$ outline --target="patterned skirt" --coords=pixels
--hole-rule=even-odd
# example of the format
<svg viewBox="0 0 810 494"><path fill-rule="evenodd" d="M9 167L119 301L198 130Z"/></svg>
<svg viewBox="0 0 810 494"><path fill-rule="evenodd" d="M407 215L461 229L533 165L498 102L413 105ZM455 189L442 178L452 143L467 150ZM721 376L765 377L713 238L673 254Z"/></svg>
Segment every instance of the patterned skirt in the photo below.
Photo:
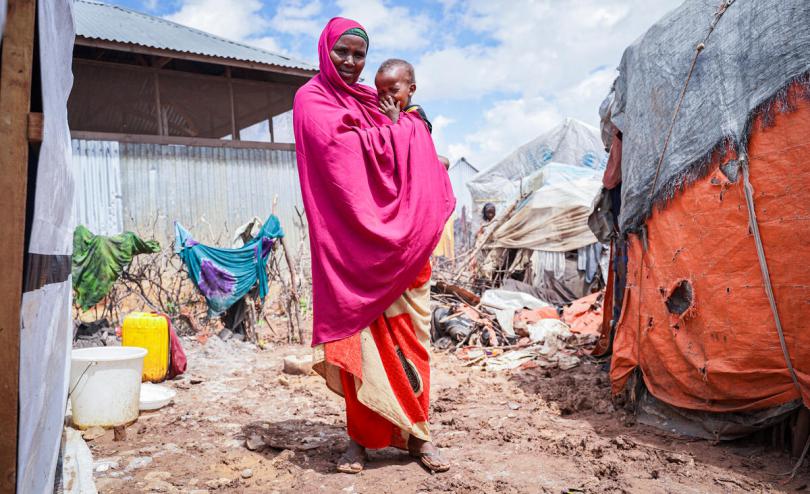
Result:
<svg viewBox="0 0 810 494"><path fill-rule="evenodd" d="M345 398L348 434L357 443L369 449L378 449L390 446L406 449L408 439L411 435L426 441L430 440L428 420L430 375L429 358L430 335L429 284L431 271L429 263L409 288L381 315L368 327L348 338L316 346L314 350L314 368L326 381L328 387Z"/></svg>

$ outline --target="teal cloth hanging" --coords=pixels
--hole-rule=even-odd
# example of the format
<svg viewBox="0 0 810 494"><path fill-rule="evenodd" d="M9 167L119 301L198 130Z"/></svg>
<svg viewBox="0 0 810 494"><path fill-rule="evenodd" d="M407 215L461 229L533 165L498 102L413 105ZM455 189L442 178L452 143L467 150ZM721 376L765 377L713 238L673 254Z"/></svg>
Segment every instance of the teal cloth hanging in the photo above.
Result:
<svg viewBox="0 0 810 494"><path fill-rule="evenodd" d="M240 248L223 248L207 246L197 242L179 222L175 222L175 251L182 259L192 280L206 299L210 315L221 314L243 297L258 283L259 295L262 299L267 295L268 287L266 265L275 241L284 235L277 216L271 215L264 224L258 235Z"/></svg>

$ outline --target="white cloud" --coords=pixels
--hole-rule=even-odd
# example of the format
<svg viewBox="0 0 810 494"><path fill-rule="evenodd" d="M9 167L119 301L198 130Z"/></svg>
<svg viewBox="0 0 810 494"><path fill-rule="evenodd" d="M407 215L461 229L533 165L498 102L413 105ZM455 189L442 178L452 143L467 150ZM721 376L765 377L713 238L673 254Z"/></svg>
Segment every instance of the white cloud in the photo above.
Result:
<svg viewBox="0 0 810 494"><path fill-rule="evenodd" d="M432 135L434 143L439 154L443 154L438 150L446 148L448 144L446 139L445 130L455 122L455 119L442 114L440 114L434 117L431 117L432 131Z"/></svg>
<svg viewBox="0 0 810 494"><path fill-rule="evenodd" d="M554 104L539 96L537 97L512 99L499 101L483 114L484 123L481 129L467 135L464 139L465 151L469 151L466 156L483 169L506 156L519 146L529 141L558 124L564 117Z"/></svg>
<svg viewBox="0 0 810 494"><path fill-rule="evenodd" d="M148 11L153 11L157 9L158 4L158 0L143 0L143 4L144 8Z"/></svg>
<svg viewBox="0 0 810 494"><path fill-rule="evenodd" d="M461 25L470 32L471 43L454 43L424 54L416 63L421 103L457 100L461 104L470 100L485 101L489 98L508 98L494 101L485 112L477 129L447 145L448 153L463 152L476 163L486 166L569 116L597 126L599 104L607 93L624 49L664 14L679 4L680 0L579 0L575 2L562 0L494 2L490 0L470 0L461 5Z"/></svg>
<svg viewBox="0 0 810 494"><path fill-rule="evenodd" d="M271 22L272 28L276 31L283 33L297 35L308 35L316 38L323 26L318 17L322 10L322 6L319 0L305 2L298 0L287 0L277 7L276 13Z"/></svg>
<svg viewBox="0 0 810 494"><path fill-rule="evenodd" d="M280 43L277 38L269 36L264 36L266 37L255 38L245 41L246 43L259 48L278 54L284 55L288 55L287 51Z"/></svg>
<svg viewBox="0 0 810 494"><path fill-rule="evenodd" d="M261 16L262 2L258 0L184 0L179 10L165 17L169 20L205 31L229 39L239 41L261 33L268 25L268 20Z"/></svg>
<svg viewBox="0 0 810 494"><path fill-rule="evenodd" d="M433 23L431 19L423 15L413 14L407 7L395 6L381 0L337 0L337 4L340 9L340 15L355 20L365 27L369 35L372 50L378 48L384 51L390 50L409 51L420 49L428 46L430 38L429 34Z"/></svg>

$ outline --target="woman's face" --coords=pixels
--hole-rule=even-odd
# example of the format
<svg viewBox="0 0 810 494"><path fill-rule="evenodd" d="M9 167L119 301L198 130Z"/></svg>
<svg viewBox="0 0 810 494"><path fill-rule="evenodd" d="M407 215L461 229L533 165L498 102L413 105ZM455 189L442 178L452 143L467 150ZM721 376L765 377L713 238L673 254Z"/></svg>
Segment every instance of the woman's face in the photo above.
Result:
<svg viewBox="0 0 810 494"><path fill-rule="evenodd" d="M364 67L366 58L367 46L366 42L361 37L354 35L343 35L337 41L330 52L330 57L341 78L349 85L354 84L357 82Z"/></svg>

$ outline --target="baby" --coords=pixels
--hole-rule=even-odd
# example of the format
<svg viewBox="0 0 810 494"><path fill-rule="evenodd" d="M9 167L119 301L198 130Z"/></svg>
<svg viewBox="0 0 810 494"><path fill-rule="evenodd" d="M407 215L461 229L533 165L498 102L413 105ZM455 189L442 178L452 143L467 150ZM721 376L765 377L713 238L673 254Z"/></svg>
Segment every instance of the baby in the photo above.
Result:
<svg viewBox="0 0 810 494"><path fill-rule="evenodd" d="M421 106L412 103L412 97L416 90L415 74L413 66L409 62L399 59L388 59L382 63L377 72L375 79L375 84L378 94L380 110L390 118L393 123L397 123L401 111L408 112L416 112L424 122L431 133L433 127ZM439 155L439 160L449 169L449 159Z"/></svg>

